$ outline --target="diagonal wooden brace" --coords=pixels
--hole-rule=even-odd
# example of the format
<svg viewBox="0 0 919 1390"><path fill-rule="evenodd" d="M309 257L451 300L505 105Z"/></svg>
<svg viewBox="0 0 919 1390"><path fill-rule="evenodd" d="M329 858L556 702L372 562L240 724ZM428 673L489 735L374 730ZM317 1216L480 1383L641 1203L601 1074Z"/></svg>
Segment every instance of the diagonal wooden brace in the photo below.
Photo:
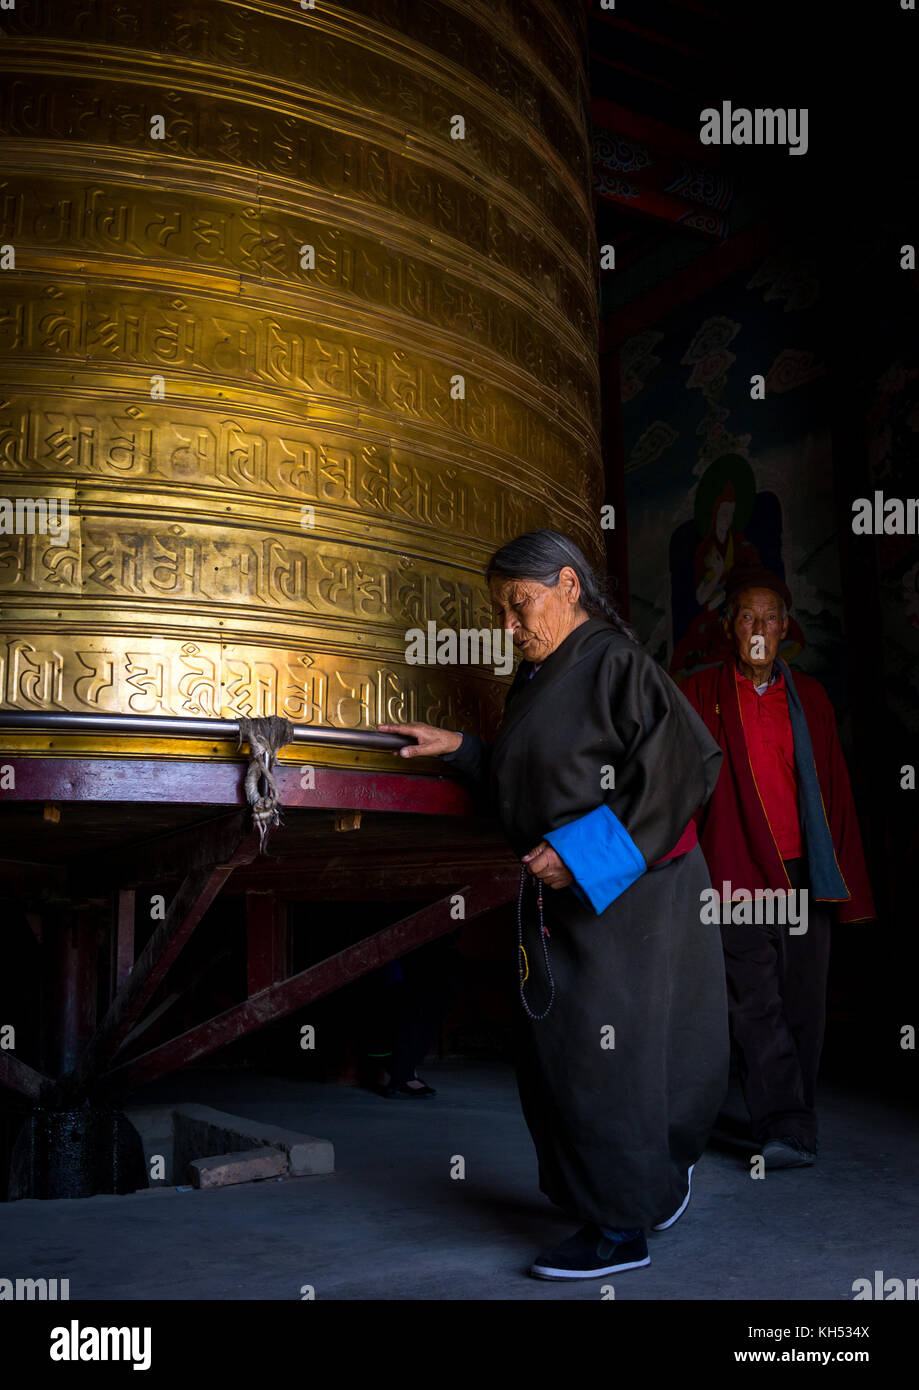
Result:
<svg viewBox="0 0 919 1390"><path fill-rule="evenodd" d="M110 1071L103 1080L124 1091L160 1076L212 1052L287 1015L359 977L456 928L458 920L450 914L456 895L451 894L290 978L262 990L244 1002ZM519 871L515 868L485 875L455 891L464 898L464 922L514 899L519 885Z"/></svg>
<svg viewBox="0 0 919 1390"><path fill-rule="evenodd" d="M12 1055L10 1051L0 1049L0 1086L18 1093L34 1101L40 1101L43 1095L53 1084L51 1080L33 1069Z"/></svg>

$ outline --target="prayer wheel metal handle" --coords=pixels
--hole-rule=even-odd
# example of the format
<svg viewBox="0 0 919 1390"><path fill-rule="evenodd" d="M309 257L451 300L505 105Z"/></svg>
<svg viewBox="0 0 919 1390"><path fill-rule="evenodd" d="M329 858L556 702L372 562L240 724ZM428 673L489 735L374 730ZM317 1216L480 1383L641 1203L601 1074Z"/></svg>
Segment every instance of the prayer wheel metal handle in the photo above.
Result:
<svg viewBox="0 0 919 1390"><path fill-rule="evenodd" d="M185 718L165 716L110 714L75 714L64 712L7 712L0 712L0 730L45 731L58 733L87 732L102 735L110 735L237 740L240 727L238 721L203 718ZM293 725L292 743L341 746L360 749L394 750L417 741L398 735L370 731L341 729L333 726L303 726Z"/></svg>

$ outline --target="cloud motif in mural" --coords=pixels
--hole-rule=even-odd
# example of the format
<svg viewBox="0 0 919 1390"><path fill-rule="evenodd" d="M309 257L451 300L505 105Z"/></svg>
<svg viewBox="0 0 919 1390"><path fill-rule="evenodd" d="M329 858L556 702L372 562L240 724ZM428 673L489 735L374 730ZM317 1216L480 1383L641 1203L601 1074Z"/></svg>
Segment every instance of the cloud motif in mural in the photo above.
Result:
<svg viewBox="0 0 919 1390"><path fill-rule="evenodd" d="M652 351L665 335L656 331L646 331L632 337L623 345L621 357L621 399L623 403L631 400L643 389L648 377L654 369L660 365L662 359Z"/></svg>
<svg viewBox="0 0 919 1390"><path fill-rule="evenodd" d="M738 455L749 462L753 462L751 455L752 434L732 434L724 428L719 432L716 428L708 435L692 471L693 476L700 477L716 458L727 452ZM696 433L702 433L701 426ZM731 413L726 411L725 416Z"/></svg>
<svg viewBox="0 0 919 1390"><path fill-rule="evenodd" d="M681 365L693 365L702 362L712 354L724 349L732 342L741 328L741 324L721 315L708 317L697 330L689 347L681 359ZM733 354L728 355L734 360Z"/></svg>
<svg viewBox="0 0 919 1390"><path fill-rule="evenodd" d="M726 383L727 374L737 355L724 349L717 349L694 365L686 384L688 389L701 389L705 395L720 395Z"/></svg>
<svg viewBox="0 0 919 1390"><path fill-rule="evenodd" d="M764 288L764 301L785 300L784 311L800 311L811 307L820 297L820 284L817 276L801 265L789 265L774 257L768 257L746 284L749 289Z"/></svg>
<svg viewBox="0 0 919 1390"><path fill-rule="evenodd" d="M621 172L634 172L650 166L652 161L650 149L644 144L599 128L594 135L594 161Z"/></svg>
<svg viewBox="0 0 919 1390"><path fill-rule="evenodd" d="M696 434L704 434L708 441L724 439L726 431L726 423L731 413L728 408L710 402L709 409L699 422L696 428Z"/></svg>
<svg viewBox="0 0 919 1390"><path fill-rule="evenodd" d="M825 374L825 364L817 360L814 353L785 347L776 357L766 376L766 391L778 394L791 390Z"/></svg>
<svg viewBox="0 0 919 1390"><path fill-rule="evenodd" d="M660 456L678 437L679 431L664 421L656 420L638 439L630 453L625 471L630 471L645 466Z"/></svg>

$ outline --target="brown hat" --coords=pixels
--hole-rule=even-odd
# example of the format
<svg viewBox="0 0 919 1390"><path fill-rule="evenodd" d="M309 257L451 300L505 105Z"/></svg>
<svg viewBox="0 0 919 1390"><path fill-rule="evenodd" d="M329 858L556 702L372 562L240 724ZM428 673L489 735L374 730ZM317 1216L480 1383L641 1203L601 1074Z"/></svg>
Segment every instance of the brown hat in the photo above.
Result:
<svg viewBox="0 0 919 1390"><path fill-rule="evenodd" d="M792 598L791 593L784 581L777 574L759 566L735 566L730 570L725 587L726 599L729 599L740 592L755 588L767 589L779 595L785 603L786 609L790 610L792 606Z"/></svg>

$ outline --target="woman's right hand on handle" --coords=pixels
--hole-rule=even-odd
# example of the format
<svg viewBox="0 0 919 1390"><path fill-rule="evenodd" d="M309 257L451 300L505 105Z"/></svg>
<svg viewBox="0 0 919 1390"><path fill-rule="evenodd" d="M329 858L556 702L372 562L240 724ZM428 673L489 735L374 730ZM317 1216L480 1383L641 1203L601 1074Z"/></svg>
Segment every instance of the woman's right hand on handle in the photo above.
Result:
<svg viewBox="0 0 919 1390"><path fill-rule="evenodd" d="M462 735L455 731L446 730L422 723L393 724L379 724L375 727L381 732L396 734L415 738L418 743L395 750L394 756L409 757L424 757L439 756L456 751L462 743Z"/></svg>

